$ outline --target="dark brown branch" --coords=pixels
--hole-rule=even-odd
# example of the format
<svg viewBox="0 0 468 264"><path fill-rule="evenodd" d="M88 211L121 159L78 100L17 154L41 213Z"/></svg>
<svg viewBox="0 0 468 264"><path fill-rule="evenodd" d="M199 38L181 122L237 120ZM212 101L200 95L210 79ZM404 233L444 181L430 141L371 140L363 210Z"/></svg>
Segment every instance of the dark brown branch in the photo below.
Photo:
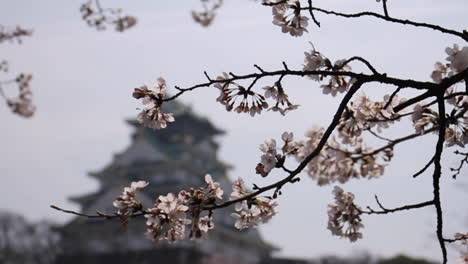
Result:
<svg viewBox="0 0 468 264"><path fill-rule="evenodd" d="M437 94L441 89L445 91L447 89L456 83L462 81L466 78L468 77L468 68L463 71L455 75L448 78L446 78L439 84L437 88L429 90L422 94L418 96L414 97L395 107L394 108L394 112L398 112L412 105L425 99L433 96L437 96Z"/></svg>
<svg viewBox="0 0 468 264"><path fill-rule="evenodd" d="M443 259L443 264L447 263L447 252L443 236L443 215L440 197L440 180L442 171L441 160L445 138L446 122L447 124L444 96L444 90L438 91L439 93L437 97L438 101L439 123L439 131L438 140L436 146L436 151L434 157L433 189L434 199L434 205L436 209L437 217L437 227L436 232L442 253Z"/></svg>
<svg viewBox="0 0 468 264"><path fill-rule="evenodd" d="M443 33L452 35L457 36L468 42L468 33L467 33L445 28L438 25L433 25L433 24L417 22L409 20L398 19L372 12L363 12L351 14L342 13L323 9L314 7L310 6L302 9L312 9L313 11L317 11L329 15L333 15L348 18L369 17L373 17L384 20L389 22L412 26L432 29Z"/></svg>
<svg viewBox="0 0 468 264"><path fill-rule="evenodd" d="M390 105L394 98L398 93L401 89L401 87L398 87L391 95L388 101L384 106L383 109L385 109Z"/></svg>
<svg viewBox="0 0 468 264"><path fill-rule="evenodd" d="M378 75L380 74L371 64L370 62L363 58L358 56L354 56L347 60L342 64L343 66L355 60L359 61L365 64L373 74Z"/></svg>
<svg viewBox="0 0 468 264"><path fill-rule="evenodd" d="M309 12L310 15L314 23L319 27L320 27L320 24L315 17L313 13L313 9L312 8L308 8ZM308 0L309 7L312 7L312 0Z"/></svg>
<svg viewBox="0 0 468 264"><path fill-rule="evenodd" d="M425 172L434 161L435 157L433 156L429 162L420 170L411 177L415 178L418 177L420 175Z"/></svg>
<svg viewBox="0 0 468 264"><path fill-rule="evenodd" d="M389 17L387 6L387 0L382 0L383 8L385 17Z"/></svg>
<svg viewBox="0 0 468 264"><path fill-rule="evenodd" d="M434 203L432 200L416 204L407 205L395 208L393 208L389 209L384 207L379 200L377 196L375 196L375 199L378 205L381 210L375 210L368 206L367 207L368 211L360 210L361 213L366 214L386 214L393 213L401 211L415 209L433 205Z"/></svg>
<svg viewBox="0 0 468 264"><path fill-rule="evenodd" d="M370 152L360 154L360 156L358 157L365 156L374 155L384 150L389 148L393 148L396 145L405 141L421 136L428 134L438 129L438 127L433 127L433 128L426 130L422 133L415 133L396 139L392 140L389 144L385 145Z"/></svg>
<svg viewBox="0 0 468 264"><path fill-rule="evenodd" d="M375 137L382 140L389 142L391 142L394 140L381 136L373 131L370 127L369 129L366 130Z"/></svg>
<svg viewBox="0 0 468 264"><path fill-rule="evenodd" d="M444 241L449 243L453 243L459 241L468 240L468 236L465 236L463 237L450 239L444 238Z"/></svg>
<svg viewBox="0 0 468 264"><path fill-rule="evenodd" d="M393 85L404 88L409 87L420 90L437 90L443 84L438 84L430 82L425 82L408 79L400 79L388 76L384 74L373 74L371 75L367 74L343 71L328 71L324 70L314 71L290 70L284 62L283 64L285 68L284 70L270 71L265 71L258 73L254 73L243 75L233 75L233 73L229 73L232 77L227 79L217 80L213 80L203 83L198 84L185 88L181 88L181 90L172 96L164 99L164 101L170 101L175 99L184 93L200 88L207 87L217 83L224 83L233 82L255 78L262 79L260 78L279 76L298 76L302 77L310 75L335 76L341 76L365 80L368 82L376 82ZM448 79L454 83L462 77L457 74Z"/></svg>
<svg viewBox="0 0 468 264"><path fill-rule="evenodd" d="M78 212L71 210L67 210L54 205L50 205L51 208L62 212L79 216L89 218L103 218L108 219L121 218L122 216L116 213L112 214L105 214L101 212L97 211L96 214L87 214ZM137 217L142 216L149 213L142 211L140 212L133 213L128 217Z"/></svg>

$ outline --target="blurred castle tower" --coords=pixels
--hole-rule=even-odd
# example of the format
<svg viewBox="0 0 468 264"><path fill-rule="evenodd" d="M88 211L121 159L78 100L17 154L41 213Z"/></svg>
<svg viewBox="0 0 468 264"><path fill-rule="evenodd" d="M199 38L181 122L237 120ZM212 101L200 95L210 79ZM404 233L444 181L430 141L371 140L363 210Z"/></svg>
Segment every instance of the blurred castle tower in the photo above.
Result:
<svg viewBox="0 0 468 264"><path fill-rule="evenodd" d="M218 146L213 137L224 133L207 120L195 115L188 107L176 102L170 102L165 110L175 114L177 120L165 129L155 131L142 127L135 121L128 121L134 128L131 144L125 151L116 155L111 163L101 171L88 174L100 182L100 187L97 192L70 199L79 204L84 212L92 213L98 211L110 213L115 211L111 203L131 181L148 180L151 184L144 189L139 197L147 207L152 205L157 195L165 194L194 186L200 186L204 184L203 176L207 173L211 174L214 180L221 183L223 189L227 191L226 198L231 188L231 183L227 176L228 165L218 160L217 156ZM103 264L108 263L116 264L123 263L129 264L160 263L183 264L210 263L237 264L254 264L268 258L275 248L263 240L256 229L238 231L234 226L234 219L230 216L232 208L214 211L215 228L209 232L208 239L192 241L188 240L172 244L166 242L155 244L144 236L145 228L145 218L131 219L129 225L125 228L117 221L96 220L77 217L61 229L63 253L57 263Z"/></svg>

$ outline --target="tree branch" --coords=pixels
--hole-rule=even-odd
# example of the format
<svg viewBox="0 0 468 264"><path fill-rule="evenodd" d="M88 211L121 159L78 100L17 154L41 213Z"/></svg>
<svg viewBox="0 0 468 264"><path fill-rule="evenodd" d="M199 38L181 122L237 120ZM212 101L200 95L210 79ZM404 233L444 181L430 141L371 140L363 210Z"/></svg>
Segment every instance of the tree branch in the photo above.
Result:
<svg viewBox="0 0 468 264"><path fill-rule="evenodd" d="M373 214L386 214L393 213L401 211L415 209L430 206L434 204L434 201L428 201L416 204L407 205L395 208L388 209L383 206L376 195L375 194L375 199L378 205L381 210L379 211L372 209L371 207L367 206L368 211L366 211L360 210L361 213L370 215Z"/></svg>
<svg viewBox="0 0 468 264"><path fill-rule="evenodd" d="M368 16L373 17L390 22L399 24L415 26L416 27L420 27L432 29L443 33L453 35L461 38L466 41L468 41L468 33L461 32L454 30L445 28L438 25L433 25L433 24L417 22L409 20L398 19L372 12L363 12L351 14L337 12L320 8L314 7L310 6L302 9L312 9L313 11L317 11L329 15L333 15L348 18L353 18L364 17Z"/></svg>
<svg viewBox="0 0 468 264"><path fill-rule="evenodd" d="M447 252L443 236L443 215L441 203L440 198L440 181L442 170L441 162L441 158L443 150L443 144L445 140L445 132L447 120L446 119L446 114L444 96L444 90L438 91L439 93L437 98L438 100L439 124L439 131L438 140L436 146L436 151L434 157L434 164L433 183L434 205L436 209L437 217L437 227L436 232L442 253L443 259L443 264L447 263Z"/></svg>

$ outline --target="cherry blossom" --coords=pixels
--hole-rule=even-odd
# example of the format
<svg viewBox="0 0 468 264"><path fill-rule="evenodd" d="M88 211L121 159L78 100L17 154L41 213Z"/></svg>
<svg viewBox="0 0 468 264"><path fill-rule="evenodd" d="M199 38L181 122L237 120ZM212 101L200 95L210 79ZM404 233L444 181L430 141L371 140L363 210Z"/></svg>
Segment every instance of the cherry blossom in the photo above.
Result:
<svg viewBox="0 0 468 264"><path fill-rule="evenodd" d="M136 17L125 15L127 16L122 16L122 9L116 8L103 8L98 4L91 0L81 5L80 10L82 18L90 27L94 27L98 30L105 30L107 25L113 25L118 32L122 32L136 25L138 21ZM96 6L93 5L96 4Z"/></svg>
<svg viewBox="0 0 468 264"><path fill-rule="evenodd" d="M462 263L464 264L468 263L468 233L456 233L454 237L456 240L460 240L461 244L460 255L459 259L461 264Z"/></svg>
<svg viewBox="0 0 468 264"><path fill-rule="evenodd" d="M136 195L136 191L140 190L144 188L148 185L148 182L142 181L132 182L130 187L125 187L123 193L115 199L112 205L118 209L117 215L118 213L121 217L121 219L124 224L126 223L126 218L135 212L142 210L142 205L141 201L137 200Z"/></svg>
<svg viewBox="0 0 468 264"><path fill-rule="evenodd" d="M305 71L314 71L319 70L326 66L330 66L330 61L326 58L320 53L314 49L313 49L309 52L304 52L305 55L304 62L305 63L303 69ZM318 75L308 75L309 78L316 81L319 81L322 77Z"/></svg>
<svg viewBox="0 0 468 264"><path fill-rule="evenodd" d="M179 194L177 198L171 193L170 193L165 196L159 196L154 205L154 207L148 210L148 214L145 214L147 231L147 236L152 240L156 242L164 239L172 242L185 239L185 226L191 223L191 219L187 219L186 211L190 208L187 205L188 201L183 194Z"/></svg>
<svg viewBox="0 0 468 264"><path fill-rule="evenodd" d="M32 116L35 112L36 108L32 101L32 91L30 85L32 79L32 75L20 74L15 80L18 86L19 90L19 94L17 98L11 99L7 99L7 104L13 112L23 117L27 118Z"/></svg>
<svg viewBox="0 0 468 264"><path fill-rule="evenodd" d="M331 94L334 98L338 93L342 93L346 91L347 91L350 86L354 81L354 80L344 76L339 75L335 75L330 77L328 84L323 84L320 86L323 90L321 91L325 94ZM345 72L351 70L351 66L347 65L349 64L344 64L346 60L342 59L343 60L337 60L334 64L332 68L332 70Z"/></svg>
<svg viewBox="0 0 468 264"><path fill-rule="evenodd" d="M453 44L453 48L447 47L445 51L449 56L445 59L450 62L450 68L456 73L460 72L467 68L468 68L468 46L463 47L461 50L457 44Z"/></svg>
<svg viewBox="0 0 468 264"><path fill-rule="evenodd" d="M276 166L277 160L276 140L272 139L260 145L259 149L264 153L261 157L261 161L258 165L257 163L256 172L264 177L268 175L272 169Z"/></svg>
<svg viewBox="0 0 468 264"><path fill-rule="evenodd" d="M277 101L276 102L275 105L268 109L269 111L280 112L283 116L289 111L297 109L299 105L292 104L288 97L283 88L280 81L276 81L274 86L270 87L271 86L264 87L265 91L265 97L270 97Z"/></svg>
<svg viewBox="0 0 468 264"><path fill-rule="evenodd" d="M150 88L145 85L139 88L135 88L133 93L133 97L137 99L142 99L143 104L147 106L139 113L137 120L145 126L154 129L159 129L167 127L167 123L176 121L171 113L164 113L161 111L161 107L163 100L165 96L166 86L166 81L160 77L154 87Z"/></svg>
<svg viewBox="0 0 468 264"><path fill-rule="evenodd" d="M276 4L272 6L273 20L273 24L280 26L283 33L288 33L292 36L299 37L297 36L302 36L304 32L308 32L306 28L308 25L308 17L304 16L301 16L301 6L299 0L292 0L290 1L285 1L285 3Z"/></svg>
<svg viewBox="0 0 468 264"><path fill-rule="evenodd" d="M227 111L231 111L233 110L238 113L248 113L252 116L255 116L255 114L260 114L263 110L268 108L268 105L266 101L264 96L242 86L232 81L228 81L229 77L228 73L223 73L223 75L217 77L216 81L222 81L215 84L214 86L220 90L220 95L216 100L225 106ZM236 102L240 98L240 103L235 107Z"/></svg>
<svg viewBox="0 0 468 264"><path fill-rule="evenodd" d="M240 212L236 213L232 213L232 217L236 218L235 227L241 229L256 227L260 223L266 223L277 213L275 209L277 204L272 198L264 197L260 198L256 196L254 199L250 200L245 203L242 203L242 207L236 207L236 210Z"/></svg>
<svg viewBox="0 0 468 264"><path fill-rule="evenodd" d="M213 197L220 199L222 199L223 191L220 187L220 184L216 182L214 182L210 174L206 174L205 177L205 181L207 185L208 191L208 196Z"/></svg>
<svg viewBox="0 0 468 264"><path fill-rule="evenodd" d="M334 186L333 193L335 197L335 204L328 204L328 213L329 219L328 224L328 228L332 233L334 235L340 236L348 239L352 242L362 238L362 234L359 230L364 227L360 215L361 214L360 209L357 205L354 204L354 196L351 192L345 193L339 186Z"/></svg>

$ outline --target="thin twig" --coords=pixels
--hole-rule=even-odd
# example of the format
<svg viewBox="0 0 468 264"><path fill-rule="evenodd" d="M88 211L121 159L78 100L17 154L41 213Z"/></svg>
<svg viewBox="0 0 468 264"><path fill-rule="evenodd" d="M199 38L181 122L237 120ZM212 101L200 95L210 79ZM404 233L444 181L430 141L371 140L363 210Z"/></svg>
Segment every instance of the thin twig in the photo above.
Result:
<svg viewBox="0 0 468 264"><path fill-rule="evenodd" d="M386 109L391 103L394 98L398 93L401 89L403 87L398 87L391 95L389 99L385 105L384 105L383 109Z"/></svg>
<svg viewBox="0 0 468 264"><path fill-rule="evenodd" d="M370 207L371 206L367 206L368 211L360 210L361 213L370 215L373 214L386 214L393 213L401 211L414 209L421 208L435 204L432 200L416 204L407 205L395 208L386 208L382 205L377 196L375 196L375 199L378 205L381 210L375 210Z"/></svg>
<svg viewBox="0 0 468 264"><path fill-rule="evenodd" d="M420 170L413 175L412 177L415 178L417 177L426 171L433 162L434 162L435 156L433 156L429 162Z"/></svg>
<svg viewBox="0 0 468 264"><path fill-rule="evenodd" d="M318 22L313 13L313 11L312 0L308 0L309 9L308 7L309 13L310 15L315 24L319 27L320 27L320 25L319 20Z"/></svg>
<svg viewBox="0 0 468 264"><path fill-rule="evenodd" d="M383 4L383 8L385 17L389 17L387 6L387 0L383 0L382 2Z"/></svg>

